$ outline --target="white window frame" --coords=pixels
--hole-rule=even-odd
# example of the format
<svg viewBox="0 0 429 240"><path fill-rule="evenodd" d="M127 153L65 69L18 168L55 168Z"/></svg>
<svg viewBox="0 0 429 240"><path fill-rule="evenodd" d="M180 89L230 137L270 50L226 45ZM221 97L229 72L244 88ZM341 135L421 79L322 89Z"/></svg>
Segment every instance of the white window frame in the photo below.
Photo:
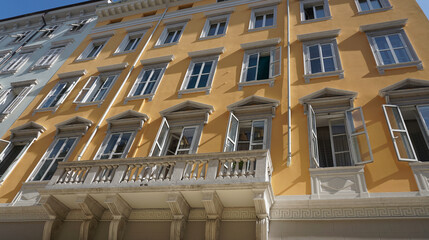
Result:
<svg viewBox="0 0 429 240"><path fill-rule="evenodd" d="M311 41L304 42L303 45L304 72L304 78L306 83L309 83L311 79L325 77L333 76L337 76L341 79L344 78L344 71L342 67L341 60L337 43L336 38L328 38L324 39L320 39ZM323 57L322 54L321 46L326 44L330 44L332 53L333 53L333 57L335 69L334 71L327 71L329 72L324 71ZM321 62L322 71L317 73L312 73L311 68L310 53L309 48L316 45L318 45Z"/></svg>
<svg viewBox="0 0 429 240"><path fill-rule="evenodd" d="M275 28L277 25L277 6L270 6L268 7L256 8L252 9L251 16L249 23L249 31L263 30L271 28ZM273 25L267 26L266 26L265 22L265 18L264 16L263 26L261 27L256 28L255 25L256 21L256 17L260 15L265 15L267 14L273 14Z"/></svg>
<svg viewBox="0 0 429 240"><path fill-rule="evenodd" d="M57 30L59 26L57 25L50 25L52 26L47 26L40 30L39 29L40 34L38 38L39 39L44 39L51 38L53 37L53 33Z"/></svg>
<svg viewBox="0 0 429 240"><path fill-rule="evenodd" d="M351 108L342 112L336 112L344 115L344 117L338 118L332 117L330 121L338 120L339 119L344 120L345 125L346 129L351 162L352 166L367 164L373 162L373 156L365 121L363 116L363 112L361 107ZM307 106L308 127L309 145L310 163L313 168L320 168L319 153L317 139L317 132L316 115L311 105L309 103ZM369 154L369 159L367 160L357 159L362 157L361 156L359 149L354 148L354 146L352 138L364 134L368 146ZM351 112L358 111L358 115L361 120L359 130L364 130L359 132L354 131L355 127L350 124L354 123L353 118L355 115ZM332 136L331 123L329 123L330 130L331 146L334 168L336 164L334 148Z"/></svg>
<svg viewBox="0 0 429 240"><path fill-rule="evenodd" d="M69 35L71 33L76 33L82 31L82 29L86 26L89 21L89 19L83 19L85 20L80 20L74 23L71 23L70 26L71 26L69 30L68 31Z"/></svg>
<svg viewBox="0 0 429 240"><path fill-rule="evenodd" d="M321 21L332 19L328 0L301 0L300 3L300 9L301 23L307 23ZM312 5L315 18L313 19L306 19L305 14L305 9L309 4L311 7ZM323 5L325 17L317 18L316 16L314 7L317 6L321 6L319 5Z"/></svg>
<svg viewBox="0 0 429 240"><path fill-rule="evenodd" d="M71 146L70 150L64 157L63 161L60 162L66 162L76 146L79 141L81 137L79 136L63 136L57 135L54 140L52 144L49 147L39 162L30 175L30 176L27 180L27 182L35 182L50 181L48 180L42 180L46 175L48 172L52 167L59 154L63 149L65 145L66 144L62 145L55 157L53 158L51 163L47 169L42 176L40 180L34 180L34 179L43 166L43 164L47 161L48 157L54 149L54 148L58 142L62 139L67 139L65 143L66 143L68 139L75 139L72 146Z"/></svg>
<svg viewBox="0 0 429 240"><path fill-rule="evenodd" d="M23 85L10 88L12 89L4 90L0 90L0 104L4 102L7 106L7 107L3 109L0 113L0 122L1 122L18 107L18 106L30 92L36 83L37 82L34 82L27 85Z"/></svg>
<svg viewBox="0 0 429 240"><path fill-rule="evenodd" d="M216 70L219 57L219 55L213 55L215 56L210 56L197 58L193 58L191 61L184 79L182 83L181 88L178 94L180 99L182 94L198 92L206 92L206 94L209 94L211 90L212 84ZM207 83L205 87L198 87L202 72L206 62L211 62L212 64ZM203 63L203 65L200 70L196 84L194 88L188 88L189 81L195 66L195 65L199 63Z"/></svg>
<svg viewBox="0 0 429 240"><path fill-rule="evenodd" d="M79 106L92 105L96 105L100 106L109 93L116 81L119 76L120 72L111 72L107 73L103 73L98 76L91 76L85 84L85 85L81 90L73 102L77 104L77 109ZM95 98L99 93L101 89L106 89L105 93L100 100L94 101ZM112 78L110 86L104 86L108 78ZM82 97L82 100L77 100Z"/></svg>
<svg viewBox="0 0 429 240"><path fill-rule="evenodd" d="M208 39L220 37L225 36L227 32L229 22L230 14L226 14L224 15L215 16L211 17L208 17L206 21L200 36L200 39ZM223 22L225 22L225 26L224 33L220 34L218 34L219 25L217 25L216 31L215 35L209 36L208 35L210 28L212 24L219 24Z"/></svg>
<svg viewBox="0 0 429 240"><path fill-rule="evenodd" d="M155 47L159 47L168 46L174 45L179 43L182 36L187 22L182 22L180 23L166 25L163 31L155 45ZM177 41L175 42L173 41L169 43L164 43L166 40L170 31L171 33L172 31L176 31L176 33L173 37L172 39L174 39L177 34L177 31L180 31L180 35Z"/></svg>
<svg viewBox="0 0 429 240"><path fill-rule="evenodd" d="M84 61L89 60L96 59L100 53L107 43L108 39L109 38L102 38L100 39L96 39L92 40L86 48L79 56L76 61ZM101 46L96 52L94 56L90 57L89 56L89 55L92 51L95 48L99 46Z"/></svg>
<svg viewBox="0 0 429 240"><path fill-rule="evenodd" d="M240 82L239 85L239 90L241 90L243 86L255 85L260 84L269 84L270 87L273 87L275 78L281 75L281 47L273 46L274 47L259 48L245 51L243 59ZM246 81L249 66L248 68L249 59L251 55L258 54L258 62L256 68L257 70L259 66L259 54L269 52L270 56L269 71L269 78L260 80L256 79L251 81ZM279 66L277 66L278 72L275 72L276 64ZM279 53L276 60L277 53ZM256 74L257 76L257 71Z"/></svg>
<svg viewBox="0 0 429 240"><path fill-rule="evenodd" d="M37 61L32 68L32 70L40 69L44 69L48 68L53 65L65 49L65 46L55 46L48 50L48 52Z"/></svg>
<svg viewBox="0 0 429 240"><path fill-rule="evenodd" d="M30 37L33 31L29 30L30 31L24 31L20 33L12 34L11 37L14 38L9 44L11 45L23 42Z"/></svg>
<svg viewBox="0 0 429 240"><path fill-rule="evenodd" d="M115 144L115 145L112 150L113 151L109 153L110 157L105 159L112 159L112 156L120 141L124 133L131 133L130 137L123 152L122 153L120 158L126 158L127 155L134 141L136 135L136 131L110 131L110 129L108 133L106 136L97 152L97 153L94 158L94 160L99 160L102 154L106 148L112 136L116 134L120 134L120 136Z"/></svg>
<svg viewBox="0 0 429 240"><path fill-rule="evenodd" d="M168 65L168 63L161 63L163 64L158 64L148 65L144 67L138 76L126 99L126 101L137 99L147 99L150 101L152 100L162 79ZM134 95L146 71L151 71L151 73L148 79L148 80L143 88L142 93L144 93L156 69L161 69L161 72L160 72L158 77L155 81L154 85L151 92L147 94Z"/></svg>
<svg viewBox="0 0 429 240"><path fill-rule="evenodd" d="M55 112L65 99L66 99L77 83L79 81L80 77L70 77L72 78L61 79L51 90L39 105L34 112L50 111ZM53 96L54 92L54 90L61 84L66 84L65 88L67 88L65 92L61 97L56 103L55 105L48 107L42 107L49 98L49 97Z"/></svg>
<svg viewBox="0 0 429 240"><path fill-rule="evenodd" d="M367 32L367 37L375 59L377 64L377 68L380 74L384 74L384 71L388 69L392 69L404 67L416 66L419 70L423 69L422 63L419 59L414 49L405 32L402 28L396 28L392 29L382 30L377 31ZM396 63L392 64L384 64L376 44L375 39L377 37L392 35L396 35L394 34L398 34L407 52L408 56L411 60L409 62L399 63L396 59L396 54L393 54L395 52L392 52L393 55Z"/></svg>
<svg viewBox="0 0 429 240"><path fill-rule="evenodd" d="M126 53L134 52L137 47L141 41L144 36L146 32L146 30L142 30L142 31L131 32L127 34L121 43L115 51L115 55L119 54ZM131 49L127 50L124 49L128 46L128 44L129 42L134 39L139 39L133 43Z"/></svg>
<svg viewBox="0 0 429 240"><path fill-rule="evenodd" d="M29 59L32 52L21 52L11 59L6 64L2 69L0 73L1 74L13 74L15 73L25 65Z"/></svg>
<svg viewBox="0 0 429 240"><path fill-rule="evenodd" d="M390 4L389 0L379 0L381 7L382 8L378 8L374 9L370 2L370 0L364 0L367 1L370 8L370 10L363 11L361 8L359 1L360 0L354 0L359 14L364 14L377 12L384 11L391 9L392 9L392 5Z"/></svg>
<svg viewBox="0 0 429 240"><path fill-rule="evenodd" d="M23 149L21 151L16 157L13 162L10 163L10 164L5 171L1 177L0 175L0 187L2 184L13 171L16 166L25 154L29 148L35 140L36 139L34 139L30 141L23 144L24 143L10 143L7 148L2 151L0 155L1 163L5 158L15 146L20 146L24 145ZM1 139L0 139L0 141L5 141Z"/></svg>

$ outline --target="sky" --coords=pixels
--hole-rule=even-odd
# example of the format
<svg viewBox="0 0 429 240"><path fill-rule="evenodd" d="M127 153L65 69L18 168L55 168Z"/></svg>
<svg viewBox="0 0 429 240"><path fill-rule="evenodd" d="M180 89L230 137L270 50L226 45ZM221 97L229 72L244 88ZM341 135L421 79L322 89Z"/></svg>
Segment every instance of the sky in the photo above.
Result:
<svg viewBox="0 0 429 240"><path fill-rule="evenodd" d="M57 7L86 1L88 0L1 0L0 15L0 19L3 19L25 14L29 13ZM421 7L425 12L427 17L429 15L429 0L417 0ZM409 1L405 0L403 1Z"/></svg>

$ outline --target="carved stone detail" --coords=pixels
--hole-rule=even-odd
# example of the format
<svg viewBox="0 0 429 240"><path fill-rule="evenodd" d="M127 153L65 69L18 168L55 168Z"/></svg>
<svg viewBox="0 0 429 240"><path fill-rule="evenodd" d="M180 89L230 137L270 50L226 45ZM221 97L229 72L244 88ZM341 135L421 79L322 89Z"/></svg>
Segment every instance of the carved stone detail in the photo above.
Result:
<svg viewBox="0 0 429 240"><path fill-rule="evenodd" d="M256 240L268 240L269 224L269 218L267 217L263 218L261 218L256 221Z"/></svg>
<svg viewBox="0 0 429 240"><path fill-rule="evenodd" d="M219 239L220 221L222 214L223 210L223 206L221 201L215 191L210 191L206 192L203 192L203 197L202 202L206 211L207 215L207 218L205 228L205 239L208 240L215 240Z"/></svg>
<svg viewBox="0 0 429 240"><path fill-rule="evenodd" d="M69 208L59 201L54 197L49 195L45 195L40 197L39 204L42 205L48 216L49 220L46 221L44 226L43 235L43 240L48 240L52 239L54 233L60 226L70 210Z"/></svg>
<svg viewBox="0 0 429 240"><path fill-rule="evenodd" d="M83 195L85 196L79 196L76 200L77 203L80 207L84 215L84 220L81 225L80 230L80 237L79 235L80 240L85 240L92 239L95 230L98 224L98 222L101 218L104 211L104 209L101 205L101 204L88 195Z"/></svg>
<svg viewBox="0 0 429 240"><path fill-rule="evenodd" d="M113 218L110 223L109 228L109 240L121 240L123 236L124 232L125 225L131 212L131 208L117 193L116 195L108 196L105 201L111 213Z"/></svg>
<svg viewBox="0 0 429 240"><path fill-rule="evenodd" d="M171 224L170 233L170 240L182 240L184 236L184 231L186 226L186 222L188 218L190 210L190 206L189 205L182 195L178 192L173 192L168 195L167 203L168 203L174 219Z"/></svg>

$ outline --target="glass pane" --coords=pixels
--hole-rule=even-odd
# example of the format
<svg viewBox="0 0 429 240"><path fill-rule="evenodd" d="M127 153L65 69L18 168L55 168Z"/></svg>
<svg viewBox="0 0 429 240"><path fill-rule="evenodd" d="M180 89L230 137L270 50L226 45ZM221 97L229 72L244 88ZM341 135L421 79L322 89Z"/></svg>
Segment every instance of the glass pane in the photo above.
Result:
<svg viewBox="0 0 429 240"><path fill-rule="evenodd" d="M160 132L159 139L158 137L157 142L161 147L166 137L167 133L169 129L168 125L165 123L164 123Z"/></svg>
<svg viewBox="0 0 429 240"><path fill-rule="evenodd" d="M58 159L54 161L54 162L47 172L44 178L42 179L45 180L50 180L54 174L57 168L58 164L58 162L62 161L62 159Z"/></svg>
<svg viewBox="0 0 429 240"><path fill-rule="evenodd" d="M274 15L272 14L268 14L266 15L265 26L273 26L274 24Z"/></svg>
<svg viewBox="0 0 429 240"><path fill-rule="evenodd" d="M152 72L152 70L146 70L144 73L140 82L147 82Z"/></svg>
<svg viewBox="0 0 429 240"><path fill-rule="evenodd" d="M237 151L249 150L250 148L250 142L239 142L237 146Z"/></svg>
<svg viewBox="0 0 429 240"><path fill-rule="evenodd" d="M210 73L211 71L211 70L213 63L212 61L208 61L210 62L205 62L204 67L202 73Z"/></svg>
<svg viewBox="0 0 429 240"><path fill-rule="evenodd" d="M120 153L124 153L124 151L127 145L128 141L129 141L132 134L130 133L124 133L121 138L115 150L116 155L117 154Z"/></svg>
<svg viewBox="0 0 429 240"><path fill-rule="evenodd" d="M334 152L339 153L337 152L342 152L349 151L348 140L346 135L345 134L343 135L333 136L332 138L333 140Z"/></svg>
<svg viewBox="0 0 429 240"><path fill-rule="evenodd" d="M176 150L179 142L180 135L176 134L172 134L171 137L167 150L166 155L175 155Z"/></svg>
<svg viewBox="0 0 429 240"><path fill-rule="evenodd" d="M377 9L382 8L381 4L379 0L370 0L370 4L371 3L373 9Z"/></svg>
<svg viewBox="0 0 429 240"><path fill-rule="evenodd" d="M400 49L395 49L394 51L398 60L400 63L407 62L411 61L406 50L407 49L402 48Z"/></svg>
<svg viewBox="0 0 429 240"><path fill-rule="evenodd" d="M219 35L220 34L224 34L225 32L225 30L226 22L223 22L219 24L219 26L217 34Z"/></svg>
<svg viewBox="0 0 429 240"><path fill-rule="evenodd" d="M21 152L25 149L26 145L14 145L13 147L5 157L1 163L0 164L0 180L2 180L11 170L16 163Z"/></svg>
<svg viewBox="0 0 429 240"><path fill-rule="evenodd" d="M371 161L371 152L367 139L366 134L363 133L358 135L351 137L351 146L350 146L352 150L351 153L353 157L354 160L362 162L369 161Z"/></svg>
<svg viewBox="0 0 429 240"><path fill-rule="evenodd" d="M225 152L231 152L235 150L234 147L234 143L230 142L232 141L228 139L226 143L226 147Z"/></svg>
<svg viewBox="0 0 429 240"><path fill-rule="evenodd" d="M261 144L257 145L253 145L251 146L251 150L256 150L263 149L263 145Z"/></svg>
<svg viewBox="0 0 429 240"><path fill-rule="evenodd" d="M263 142L264 138L264 134L265 122L263 121L255 121L252 123L253 127L253 137L252 142L254 143L259 142Z"/></svg>
<svg viewBox="0 0 429 240"><path fill-rule="evenodd" d="M135 92L134 92L133 96L137 96L142 94L142 91L145 85L145 83L139 83L136 88Z"/></svg>
<svg viewBox="0 0 429 240"><path fill-rule="evenodd" d="M257 77L258 80L269 79L269 69L270 61L270 57L269 55L267 56L260 56L259 61Z"/></svg>
<svg viewBox="0 0 429 240"><path fill-rule="evenodd" d="M346 153L339 153L335 154L336 166L349 166L353 165L351 163L350 155L347 151Z"/></svg>
<svg viewBox="0 0 429 240"><path fill-rule="evenodd" d="M69 138L65 144L65 145L61 151L57 158L65 158L66 155L70 152L73 145L76 139L74 138Z"/></svg>
<svg viewBox="0 0 429 240"><path fill-rule="evenodd" d="M333 56L331 44L323 44L325 45L321 45L322 53L323 57L328 57Z"/></svg>
<svg viewBox="0 0 429 240"><path fill-rule="evenodd" d="M366 11L370 10L369 4L368 4L367 0L359 0L359 4L360 4L361 11Z"/></svg>
<svg viewBox="0 0 429 240"><path fill-rule="evenodd" d="M162 69L158 68L160 69L155 69L153 72L153 74L150 79L151 81L155 81L159 78L160 72L161 74Z"/></svg>
<svg viewBox="0 0 429 240"><path fill-rule="evenodd" d="M108 154L112 152L114 148L114 147L120 136L120 134L112 134L103 152L103 154Z"/></svg>
<svg viewBox="0 0 429 240"><path fill-rule="evenodd" d="M211 24L208 32L207 36L212 36L216 34L216 32L217 24Z"/></svg>
<svg viewBox="0 0 429 240"><path fill-rule="evenodd" d="M309 47L310 59L319 58L320 56L319 48L318 45L313 45L315 46L311 46Z"/></svg>
<svg viewBox="0 0 429 240"><path fill-rule="evenodd" d="M429 106L419 106L418 108L418 112L419 111L423 121L426 126L426 130L427 128L429 131Z"/></svg>
<svg viewBox="0 0 429 240"><path fill-rule="evenodd" d="M164 42L164 44L167 44L172 42L173 37L175 33L175 31L172 31L168 32L168 34Z"/></svg>
<svg viewBox="0 0 429 240"><path fill-rule="evenodd" d="M240 142L250 142L251 132L251 128L250 123L244 123L246 124L241 124L239 129L239 133L238 140Z"/></svg>
<svg viewBox="0 0 429 240"><path fill-rule="evenodd" d="M382 50L389 49L389 46L386 40L385 36L380 36L382 37L375 37L374 39L379 50Z"/></svg>
<svg viewBox="0 0 429 240"><path fill-rule="evenodd" d="M198 77L198 75L190 77L187 88L188 89L196 88L195 87Z"/></svg>
<svg viewBox="0 0 429 240"><path fill-rule="evenodd" d="M313 10L313 7L306 7L304 8L305 20L315 19L313 18L315 18Z"/></svg>
<svg viewBox="0 0 429 240"><path fill-rule="evenodd" d="M195 63L193 68L191 76L192 75L194 75L199 74L203 63L199 62L201 63Z"/></svg>
<svg viewBox="0 0 429 240"><path fill-rule="evenodd" d="M382 58L383 62L384 65L389 64L394 64L395 62L394 58L390 50L386 50L388 51L380 51L380 54Z"/></svg>
<svg viewBox="0 0 429 240"><path fill-rule="evenodd" d="M314 73L312 74L322 72L320 60L318 59L314 59L316 60L311 60L311 73Z"/></svg>
<svg viewBox="0 0 429 240"><path fill-rule="evenodd" d="M132 48L134 44L134 41L135 43L136 39L130 39L127 44L125 48L124 47L124 51L128 51L133 49Z"/></svg>
<svg viewBox="0 0 429 240"><path fill-rule="evenodd" d="M232 116L231 118L230 127L229 131L228 136L231 140L235 142L236 140L237 131L239 122L238 121L235 117Z"/></svg>
<svg viewBox="0 0 429 240"><path fill-rule="evenodd" d="M248 67L256 66L258 61L258 54L253 54L249 56L248 65Z"/></svg>
<svg viewBox="0 0 429 240"><path fill-rule="evenodd" d="M148 94L152 93L153 87L154 89L155 82L149 82L147 85L147 87L144 92L143 94Z"/></svg>
<svg viewBox="0 0 429 240"><path fill-rule="evenodd" d="M321 18L325 17L325 13L324 8L323 6L316 6L315 8L316 14L316 18Z"/></svg>
<svg viewBox="0 0 429 240"><path fill-rule="evenodd" d="M355 109L351 111L348 111L346 112L347 116L348 124L350 127L351 132L352 134L357 133L361 131L364 131L364 121L363 121L361 112L360 107L359 109Z"/></svg>
<svg viewBox="0 0 429 240"><path fill-rule="evenodd" d="M259 15L261 16L256 16L255 21L255 28L263 27L263 21L264 15Z"/></svg>
<svg viewBox="0 0 429 240"><path fill-rule="evenodd" d="M36 181L42 180L40 179L42 178L44 174L47 170L52 161L53 160L46 160L41 167L36 175L33 180Z"/></svg>
<svg viewBox="0 0 429 240"><path fill-rule="evenodd" d="M325 72L335 71L336 70L335 67L334 59L332 58L326 58L323 60L324 64Z"/></svg>
<svg viewBox="0 0 429 240"><path fill-rule="evenodd" d="M395 143L396 141L396 144L398 152L400 158L405 159L415 159L415 157L411 148L411 145L408 138L406 133L404 132L393 132Z"/></svg>
<svg viewBox="0 0 429 240"><path fill-rule="evenodd" d="M345 134L346 132L346 130L344 122L342 120L340 121L331 122L331 127L332 135Z"/></svg>
<svg viewBox="0 0 429 240"><path fill-rule="evenodd" d="M191 146L196 128L185 128L183 131L182 137L180 142L179 149L190 149L191 147Z"/></svg>
<svg viewBox="0 0 429 240"><path fill-rule="evenodd" d="M56 156L59 152L62 146L63 146L67 139L59 139L50 153L48 157L49 158L55 158Z"/></svg>
<svg viewBox="0 0 429 240"><path fill-rule="evenodd" d="M246 81L251 81L256 80L256 67L251 67L253 68L248 68L247 72Z"/></svg>
<svg viewBox="0 0 429 240"><path fill-rule="evenodd" d="M396 107L392 107L386 106L385 108L387 117L393 131L394 130L405 130L405 127L402 119L398 108Z"/></svg>
<svg viewBox="0 0 429 240"><path fill-rule="evenodd" d="M394 34L396 35L389 35L388 37L393 48L403 47L404 46L399 36L399 34Z"/></svg>
<svg viewBox="0 0 429 240"><path fill-rule="evenodd" d="M181 35L181 30L178 30L177 33L174 38L173 42L178 42L179 39Z"/></svg>
<svg viewBox="0 0 429 240"><path fill-rule="evenodd" d="M198 84L198 88L205 87L206 87L208 82L209 74L205 74L201 76L200 79L199 83Z"/></svg>

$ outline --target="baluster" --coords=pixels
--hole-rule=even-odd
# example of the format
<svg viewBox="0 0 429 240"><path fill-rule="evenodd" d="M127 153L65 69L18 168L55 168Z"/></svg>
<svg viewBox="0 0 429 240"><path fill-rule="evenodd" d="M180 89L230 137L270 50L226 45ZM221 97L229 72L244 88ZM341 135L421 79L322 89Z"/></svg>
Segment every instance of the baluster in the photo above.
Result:
<svg viewBox="0 0 429 240"><path fill-rule="evenodd" d="M125 173L124 180L122 181L129 182L130 180L131 174L132 168L133 170L133 166L131 163L130 166L129 164Z"/></svg>
<svg viewBox="0 0 429 240"><path fill-rule="evenodd" d="M65 181L66 175L67 177L67 173L69 170L69 168L65 168L63 174L62 174L57 182L58 183L63 184Z"/></svg>
<svg viewBox="0 0 429 240"><path fill-rule="evenodd" d="M71 177L70 181L71 183L75 183L78 173L79 172L81 168L75 168L73 172L72 170L73 175Z"/></svg>
<svg viewBox="0 0 429 240"><path fill-rule="evenodd" d="M238 178L238 174L240 166L239 167L240 161L238 160L234 160L233 165L233 169L234 167L233 172L233 177Z"/></svg>
<svg viewBox="0 0 429 240"><path fill-rule="evenodd" d="M164 180L167 172L166 173L168 165L165 163L164 162L161 166L161 172L160 170L159 180Z"/></svg>
<svg viewBox="0 0 429 240"><path fill-rule="evenodd" d="M225 177L226 167L225 169L226 165L225 160L222 159L221 161L220 159L220 163L221 167L220 165L219 177L223 178Z"/></svg>
<svg viewBox="0 0 429 240"><path fill-rule="evenodd" d="M132 177L132 181L135 182L138 175L139 171L141 167L141 165L135 165L135 171Z"/></svg>
<svg viewBox="0 0 429 240"><path fill-rule="evenodd" d="M148 164L145 171L146 171L145 177L144 181L145 179L145 182L148 182L150 179L150 177L152 173L152 166L149 164Z"/></svg>
<svg viewBox="0 0 429 240"><path fill-rule="evenodd" d="M227 161L227 165L228 169L227 167L226 177L231 177L232 171L233 163L231 159L228 159Z"/></svg>
<svg viewBox="0 0 429 240"><path fill-rule="evenodd" d="M138 181L143 181L144 176L147 166L146 164L142 164L141 166L142 170L140 172L138 176Z"/></svg>
<svg viewBox="0 0 429 240"><path fill-rule="evenodd" d="M82 184L85 180L87 175L90 170L90 167L86 167L83 173L82 172L81 182Z"/></svg>
<svg viewBox="0 0 429 240"><path fill-rule="evenodd" d="M255 163L256 159L250 159L249 161L250 163L248 175L250 176L254 176L255 174Z"/></svg>
<svg viewBox="0 0 429 240"><path fill-rule="evenodd" d="M243 164L242 169L240 175L241 176L246 177L248 172L248 163L249 163L247 158L242 160Z"/></svg>
<svg viewBox="0 0 429 240"><path fill-rule="evenodd" d="M198 179L198 172L200 168L200 164L202 163L199 162L193 162L193 166L192 179Z"/></svg>
<svg viewBox="0 0 429 240"><path fill-rule="evenodd" d="M205 179L207 164L208 162L206 161L202 163L202 166L201 171L199 175L199 178Z"/></svg>
<svg viewBox="0 0 429 240"><path fill-rule="evenodd" d="M110 169L109 173L108 182L111 182L113 178L116 171L116 168L119 166L111 166Z"/></svg>
<svg viewBox="0 0 429 240"><path fill-rule="evenodd" d="M161 171L163 170L163 166L161 165L155 165L155 169L154 174L152 178L152 180L158 180L160 179Z"/></svg>
<svg viewBox="0 0 429 240"><path fill-rule="evenodd" d="M167 179L170 180L174 170L174 165L173 164L169 164L168 169Z"/></svg>
<svg viewBox="0 0 429 240"><path fill-rule="evenodd" d="M184 179L189 179L190 177L190 173L189 169L193 170L192 169L192 166L190 166L189 162L186 162L186 165L184 171Z"/></svg>

